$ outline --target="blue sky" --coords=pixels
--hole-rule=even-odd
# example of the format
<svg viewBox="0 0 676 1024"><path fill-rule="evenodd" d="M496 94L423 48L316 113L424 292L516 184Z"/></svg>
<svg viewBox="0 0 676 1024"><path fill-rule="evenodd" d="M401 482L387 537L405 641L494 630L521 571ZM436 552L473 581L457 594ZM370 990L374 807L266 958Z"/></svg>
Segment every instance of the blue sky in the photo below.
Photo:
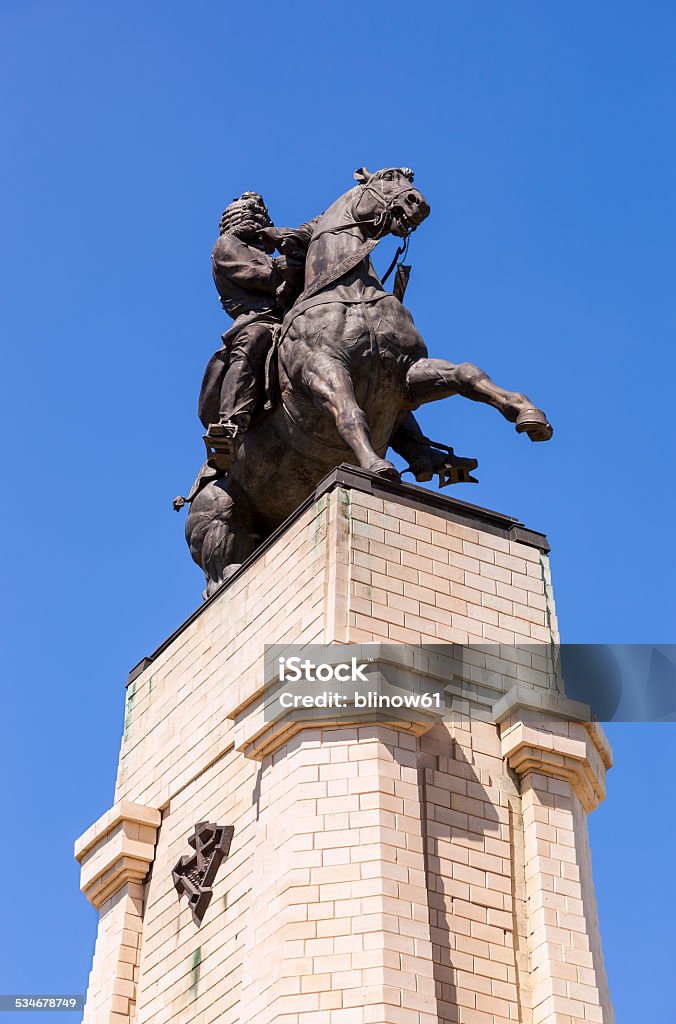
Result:
<svg viewBox="0 0 676 1024"><path fill-rule="evenodd" d="M244 188L263 192L276 222L294 224L318 213L350 184L355 166L410 165L433 211L410 245L413 272L406 300L433 355L476 362L506 386L525 391L546 409L557 431L550 445L531 445L489 409L456 399L421 411L425 431L480 459L480 485L455 488L457 496L509 513L549 535L562 639L575 642L666 643L674 640L673 470L675 62L676 11L671 3L418 2L357 5L156 3L5 0L0 6L0 86L6 101L0 138L0 176L4 190L0 276L4 349L0 409L4 446L4 708L2 822L7 863L20 867L19 890L3 886L0 937L0 989L85 990L96 916L79 892L71 841L111 804L127 671L199 603L202 580L189 558L171 499L189 486L202 455L195 400L204 366L226 324L211 281L209 257L222 207ZM610 777L610 801L592 817L593 851L610 978L619 1024L672 1019L671 966L676 898L671 857L676 836L672 726L612 726L618 764ZM386 242L375 263L386 267L393 247Z"/></svg>

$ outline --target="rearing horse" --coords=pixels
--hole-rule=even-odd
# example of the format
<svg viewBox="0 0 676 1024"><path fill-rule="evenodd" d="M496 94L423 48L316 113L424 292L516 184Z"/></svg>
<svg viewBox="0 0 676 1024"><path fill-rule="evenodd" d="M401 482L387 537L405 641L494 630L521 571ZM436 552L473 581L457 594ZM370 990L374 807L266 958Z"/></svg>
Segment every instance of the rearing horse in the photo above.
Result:
<svg viewBox="0 0 676 1024"><path fill-rule="evenodd" d="M192 556L208 578L205 596L209 596L306 497L331 469L345 461L392 479L399 478L394 465L385 458L391 440L410 413L422 404L457 394L492 405L534 441L547 441L553 433L545 415L525 395L504 390L475 365L430 358L409 312L392 293L385 291L368 258L377 240L389 234L405 237L429 215L429 207L421 193L412 185L413 175L408 168L389 168L370 174L363 168L355 173L358 184L336 200L316 224L306 256L305 290L283 321L277 351L281 401L249 428L229 474L206 485L194 496L185 529Z"/></svg>

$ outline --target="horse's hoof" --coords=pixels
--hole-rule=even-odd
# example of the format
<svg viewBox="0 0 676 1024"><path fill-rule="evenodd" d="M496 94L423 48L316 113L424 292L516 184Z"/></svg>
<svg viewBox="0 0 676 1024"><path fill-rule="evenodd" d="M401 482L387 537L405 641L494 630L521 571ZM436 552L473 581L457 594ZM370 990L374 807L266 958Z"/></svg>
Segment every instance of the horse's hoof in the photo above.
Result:
<svg viewBox="0 0 676 1024"><path fill-rule="evenodd" d="M396 482L400 482L400 475L392 463L384 459L380 459L367 467L368 471L386 479Z"/></svg>
<svg viewBox="0 0 676 1024"><path fill-rule="evenodd" d="M540 442L550 440L553 434L553 429L542 411L534 407L530 407L521 411L518 416L516 422L516 430L520 433L526 433L529 437L531 441Z"/></svg>
<svg viewBox="0 0 676 1024"><path fill-rule="evenodd" d="M212 579L208 579L206 588L203 592L203 599L206 600L219 590L241 567L241 563L232 563L224 569L220 579L216 580Z"/></svg>
<svg viewBox="0 0 676 1024"><path fill-rule="evenodd" d="M221 583L225 583L234 575L238 572L241 567L241 563L232 563L225 568L222 574Z"/></svg>

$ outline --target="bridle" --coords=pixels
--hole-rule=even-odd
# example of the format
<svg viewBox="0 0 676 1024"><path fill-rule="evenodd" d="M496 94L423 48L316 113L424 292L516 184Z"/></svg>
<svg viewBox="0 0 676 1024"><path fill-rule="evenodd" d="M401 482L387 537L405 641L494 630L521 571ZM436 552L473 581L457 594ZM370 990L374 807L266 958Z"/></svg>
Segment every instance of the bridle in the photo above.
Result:
<svg viewBox="0 0 676 1024"><path fill-rule="evenodd" d="M401 188L393 195L385 199L370 181L359 186L360 191L350 206L349 213L350 219L331 228L325 228L314 233L310 241L310 245L324 234L337 234L357 228L361 231L362 225L373 224L379 227L387 222L387 217L397 207L400 196L409 191L411 186ZM367 191L371 191L384 210L373 218L358 219L357 214L358 206ZM412 225L406 227L402 243L398 248L389 267L380 282L385 284L395 267L400 265L408 253L410 238L414 229ZM368 255L387 232L383 233L363 243L363 252L358 261ZM322 277L321 287L325 287L333 276L331 272L326 272ZM320 290L318 281L314 287L305 291L298 301L309 296L310 291Z"/></svg>
<svg viewBox="0 0 676 1024"><path fill-rule="evenodd" d="M372 192L378 202L385 208L383 213L388 214L396 207L398 198L411 189L411 182L405 187L400 189L392 196L385 199L372 183L372 178L364 184L359 186L361 191L353 204L353 210L355 215L359 204L367 192ZM382 214L373 218L366 220L358 221L357 224L373 223L377 223ZM409 237L414 228L408 226L405 237Z"/></svg>
<svg viewBox="0 0 676 1024"><path fill-rule="evenodd" d="M359 193L355 198L350 207L349 214L350 219L331 228L325 228L315 232L310 241L310 245L324 234L337 234L353 228L360 228L367 224L379 225L384 223L386 215L391 214L401 195L409 191L411 187L410 182L407 187L399 189L395 194L385 199L372 183L368 182L359 186ZM378 203L385 209L374 217L361 219L357 215L357 209L366 192L372 192ZM405 239L409 238L413 230L413 226L408 226L406 230Z"/></svg>

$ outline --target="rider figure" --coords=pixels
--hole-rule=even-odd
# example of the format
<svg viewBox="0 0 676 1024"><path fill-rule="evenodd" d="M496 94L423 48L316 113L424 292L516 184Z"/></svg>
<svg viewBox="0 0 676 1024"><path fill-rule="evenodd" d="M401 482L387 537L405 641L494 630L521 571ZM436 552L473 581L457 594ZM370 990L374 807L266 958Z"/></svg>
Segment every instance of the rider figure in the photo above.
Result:
<svg viewBox="0 0 676 1024"><path fill-rule="evenodd" d="M198 411L206 432L205 439L209 466L222 472L230 468L253 414L261 404L265 360L271 345L274 329L303 288L305 252L311 235L312 225L302 225L297 229L275 230L263 198L256 192L246 192L228 206L221 217L219 238L214 246L212 258L213 275L223 308L236 322L223 336L223 346L209 361L201 388ZM271 252L280 245L290 254L272 257Z"/></svg>

